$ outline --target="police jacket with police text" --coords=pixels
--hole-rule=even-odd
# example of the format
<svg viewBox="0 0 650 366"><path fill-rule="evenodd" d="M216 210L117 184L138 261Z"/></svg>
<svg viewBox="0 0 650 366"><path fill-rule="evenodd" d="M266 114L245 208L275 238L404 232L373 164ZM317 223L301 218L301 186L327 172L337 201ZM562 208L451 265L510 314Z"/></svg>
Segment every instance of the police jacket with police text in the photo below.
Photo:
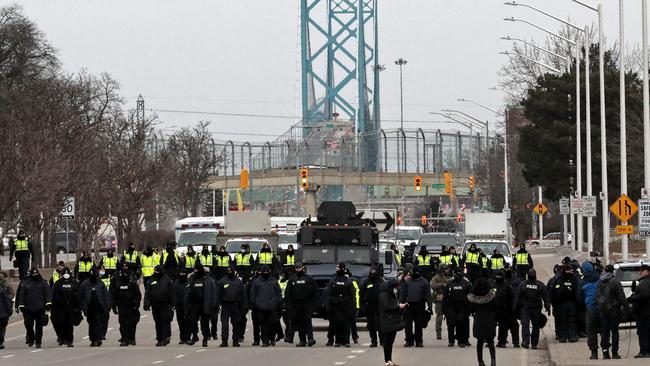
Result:
<svg viewBox="0 0 650 366"><path fill-rule="evenodd" d="M69 279L60 279L54 284L52 292L52 304L55 309L79 309L79 285L75 278L70 277Z"/></svg>
<svg viewBox="0 0 650 366"><path fill-rule="evenodd" d="M356 291L352 282L349 278L344 275L335 275L329 282L325 290L325 304L331 307L348 307L352 308L356 294Z"/></svg>
<svg viewBox="0 0 650 366"><path fill-rule="evenodd" d="M285 296L287 304L292 305L299 302L309 305L315 302L318 288L314 279L310 276L302 272L296 274L289 279L287 285L285 292Z"/></svg>
<svg viewBox="0 0 650 366"><path fill-rule="evenodd" d="M560 303L572 302L578 304L581 300L580 290L581 292L580 282L575 274L564 273L560 276L554 278L553 287L548 289L550 297L553 302Z"/></svg>
<svg viewBox="0 0 650 366"><path fill-rule="evenodd" d="M251 305L255 306L258 310L269 311L276 310L280 303L282 295L281 294L281 290L276 280L271 276L265 277L260 274L253 282L250 292L250 297Z"/></svg>
<svg viewBox="0 0 650 366"><path fill-rule="evenodd" d="M173 282L166 274L162 273L160 276L154 275L152 277L145 288L145 293L144 306L146 307L164 305L175 306L176 302L175 297L176 294Z"/></svg>
<svg viewBox="0 0 650 366"><path fill-rule="evenodd" d="M216 285L212 277L205 273L200 274L196 273L189 278L186 290L184 303L186 311L191 307L200 306L204 314L211 314L217 306Z"/></svg>
<svg viewBox="0 0 650 366"><path fill-rule="evenodd" d="M445 289L445 293L443 299L443 305L446 309L453 308L463 308L468 305L468 301L467 296L471 290L471 286L470 282L463 277L455 277L448 282Z"/></svg>
<svg viewBox="0 0 650 366"><path fill-rule="evenodd" d="M47 282L39 276L37 279L30 277L23 281L20 285L17 296L17 306L29 311L34 312L44 311L47 304L51 303L51 289Z"/></svg>
<svg viewBox="0 0 650 366"><path fill-rule="evenodd" d="M217 290L217 300L219 305L230 304L239 304L243 311L248 308L248 298L246 286L240 278L233 274L227 274L218 281L216 286Z"/></svg>
<svg viewBox="0 0 650 366"><path fill-rule="evenodd" d="M543 308L549 309L549 296L545 285L541 282L537 280L531 280L529 279L522 282L515 294L513 310L517 311L521 307L526 309L539 310Z"/></svg>
<svg viewBox="0 0 650 366"><path fill-rule="evenodd" d="M130 276L125 279L119 275L115 279L113 284L110 289L111 296L114 307L123 308L139 309L142 296L138 284L132 280Z"/></svg>

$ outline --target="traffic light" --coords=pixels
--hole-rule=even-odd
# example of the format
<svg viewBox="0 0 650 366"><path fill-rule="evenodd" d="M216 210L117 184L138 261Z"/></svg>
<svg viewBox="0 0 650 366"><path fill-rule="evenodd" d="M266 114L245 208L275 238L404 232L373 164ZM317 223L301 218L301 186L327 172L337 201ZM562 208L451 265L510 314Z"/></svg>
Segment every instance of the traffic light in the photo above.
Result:
<svg viewBox="0 0 650 366"><path fill-rule="evenodd" d="M473 193L475 189L475 176L471 175L470 175L468 179L469 189L470 192Z"/></svg>
<svg viewBox="0 0 650 366"><path fill-rule="evenodd" d="M241 169L240 174L240 189L247 189L249 186L249 173L248 169Z"/></svg>
<svg viewBox="0 0 650 366"><path fill-rule="evenodd" d="M414 190L417 192L421 192L422 190L422 177L420 176L415 176L414 179Z"/></svg>
<svg viewBox="0 0 650 366"><path fill-rule="evenodd" d="M300 171L300 186L305 190L309 188L309 184L308 179L309 170L306 168L301 168Z"/></svg>
<svg viewBox="0 0 650 366"><path fill-rule="evenodd" d="M427 225L427 217L426 215L422 215L421 218L421 224L423 225Z"/></svg>
<svg viewBox="0 0 650 366"><path fill-rule="evenodd" d="M452 175L453 174L445 172L444 175L445 191L448 195L452 195L453 190L452 181Z"/></svg>

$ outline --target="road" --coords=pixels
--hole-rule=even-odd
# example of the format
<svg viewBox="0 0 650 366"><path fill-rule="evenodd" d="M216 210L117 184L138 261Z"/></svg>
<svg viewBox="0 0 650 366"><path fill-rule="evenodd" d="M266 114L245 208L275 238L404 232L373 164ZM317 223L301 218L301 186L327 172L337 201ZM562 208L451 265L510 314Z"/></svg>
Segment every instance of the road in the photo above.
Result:
<svg viewBox="0 0 650 366"><path fill-rule="evenodd" d="M274 348L251 347L251 321L246 332L247 338L242 348L218 348L219 341L210 341L208 349L196 346L177 345L177 329L174 323L172 344L166 347L155 347L153 320L150 313L144 312L139 324L137 336L138 345L133 347L119 347L117 340L119 336L117 317L112 314L106 341L101 348L90 348L87 338L87 326L85 322L75 329L75 348L57 347L55 335L51 325L45 328L42 349L27 348L24 342L24 328L21 322L11 323L7 329L6 350L0 350L0 365L59 365L74 366L131 365L135 366L156 365L190 365L195 366L227 363L233 365L254 365L258 364L275 365L296 365L308 362L310 366L328 365L365 366L383 364L383 354L381 348L368 348L369 340L366 331L360 331L360 343L349 348L328 348L324 347L326 335L321 331L316 333L317 346L299 349L292 345L281 342ZM475 347L462 348L448 348L446 339L436 341L433 327L425 329L425 348L403 348L403 332L398 335L394 352L394 360L402 365L472 365L476 364ZM539 350L511 349L497 349L497 360L499 365L548 365L548 354L546 350L546 342L542 341ZM561 258L554 254L540 254L535 257L537 263L553 263ZM443 330L443 338L446 338L446 330ZM485 358L489 357L486 349ZM469 340L475 344L475 340Z"/></svg>

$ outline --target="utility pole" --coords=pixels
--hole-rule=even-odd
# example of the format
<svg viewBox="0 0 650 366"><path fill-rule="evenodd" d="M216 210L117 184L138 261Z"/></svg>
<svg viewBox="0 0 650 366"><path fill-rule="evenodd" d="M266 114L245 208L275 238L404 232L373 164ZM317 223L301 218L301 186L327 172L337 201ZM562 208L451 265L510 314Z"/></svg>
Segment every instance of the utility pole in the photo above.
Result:
<svg viewBox="0 0 650 366"><path fill-rule="evenodd" d="M620 109L620 166L621 176L620 185L621 195L627 194L627 166L626 131L626 112L625 89L625 76L624 27L624 0L619 0L619 43L620 47L619 58L619 67ZM622 244L622 256L623 261L628 261L628 236L623 233L621 242ZM622 225L627 225L627 222L622 222Z"/></svg>
<svg viewBox="0 0 650 366"><path fill-rule="evenodd" d="M400 74L400 127L403 131L404 125L403 127L404 117L404 113L403 92L403 66L407 64L407 60L403 59L404 58L399 58L399 59L395 61L395 64L399 66Z"/></svg>

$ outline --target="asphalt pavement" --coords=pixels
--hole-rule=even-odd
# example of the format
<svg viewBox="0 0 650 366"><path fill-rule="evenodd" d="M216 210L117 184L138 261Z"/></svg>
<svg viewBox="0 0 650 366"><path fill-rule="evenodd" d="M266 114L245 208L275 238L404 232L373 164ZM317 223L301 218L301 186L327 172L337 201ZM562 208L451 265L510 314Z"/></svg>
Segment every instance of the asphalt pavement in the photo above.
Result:
<svg viewBox="0 0 650 366"><path fill-rule="evenodd" d="M119 348L119 335L117 317L112 313L106 342L99 348L90 348L87 336L87 325L85 321L75 329L75 348L57 347L55 334L50 323L45 329L42 349L28 348L25 344L25 332L22 322L11 322L7 330L6 349L0 351L0 365L55 365L80 366L125 365L134 366L157 365L189 365L194 366L224 364L241 366L262 364L267 365L292 365L307 364L311 366L328 365L364 366L369 365L384 365L382 348L369 348L369 338L366 331L359 331L360 342L350 348L337 348L325 347L326 335L325 331L318 331L315 336L318 343L313 348L297 348L292 344L279 342L276 347L263 348L251 346L252 329L250 320L242 348L218 348L220 340L211 340L208 347L178 345L178 331L174 321L172 343L166 347L155 347L153 318L149 312L143 312L137 331L137 346ZM393 360L402 365L477 365L475 347L460 348L447 346L446 332L443 328L443 340L435 340L435 330L431 326L425 330L424 348L403 348L404 333L400 332L396 341ZM541 340L539 350L513 349L497 349L497 365L546 365L551 363L546 340ZM538 254L534 257L538 266L553 263L562 257L556 254ZM483 356L489 361L489 353L486 348ZM581 343L584 350L587 355L586 344ZM470 342L476 344L475 340L471 337ZM323 321L316 321L317 325Z"/></svg>

